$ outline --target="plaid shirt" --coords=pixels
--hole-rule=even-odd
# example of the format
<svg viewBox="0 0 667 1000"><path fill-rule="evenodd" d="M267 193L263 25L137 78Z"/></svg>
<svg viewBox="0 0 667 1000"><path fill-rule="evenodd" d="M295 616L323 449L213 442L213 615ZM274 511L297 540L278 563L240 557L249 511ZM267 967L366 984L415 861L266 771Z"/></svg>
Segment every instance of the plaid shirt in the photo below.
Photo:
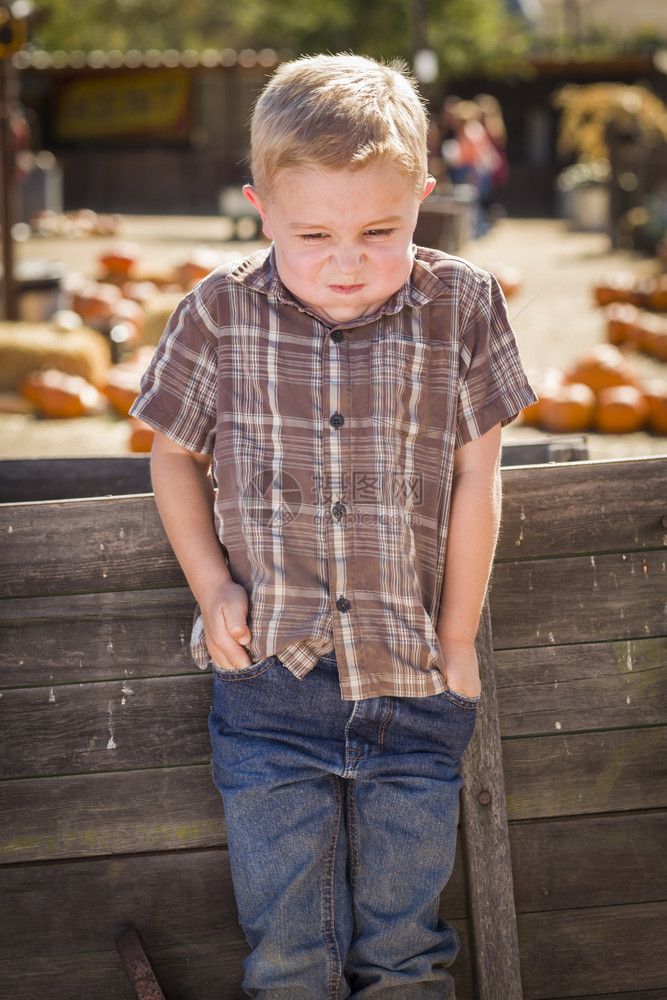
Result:
<svg viewBox="0 0 667 1000"><path fill-rule="evenodd" d="M435 626L443 577L455 448L510 420L535 399L521 365L502 294L494 277L465 261L417 247L410 280L372 316L332 327L296 300L280 281L271 248L217 270L188 294L171 317L132 412L192 452L211 454L217 486L216 521L234 579L249 591L251 641L248 651L255 662L275 653L296 676L304 676L323 654L335 648L344 700L384 696L427 696L445 690ZM193 654L201 667L209 662L200 620L194 630Z"/></svg>

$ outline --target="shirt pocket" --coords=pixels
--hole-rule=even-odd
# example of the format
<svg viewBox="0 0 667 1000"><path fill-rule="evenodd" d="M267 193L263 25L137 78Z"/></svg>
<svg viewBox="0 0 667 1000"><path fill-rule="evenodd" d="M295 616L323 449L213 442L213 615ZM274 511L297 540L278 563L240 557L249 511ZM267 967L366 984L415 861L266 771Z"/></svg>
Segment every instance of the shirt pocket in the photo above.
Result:
<svg viewBox="0 0 667 1000"><path fill-rule="evenodd" d="M418 432L424 434L442 433L447 423L448 400L456 399L451 386L457 383L451 365L451 351L446 344L434 344L395 336L372 342L370 370L371 416L374 422L390 427L404 438L413 438Z"/></svg>

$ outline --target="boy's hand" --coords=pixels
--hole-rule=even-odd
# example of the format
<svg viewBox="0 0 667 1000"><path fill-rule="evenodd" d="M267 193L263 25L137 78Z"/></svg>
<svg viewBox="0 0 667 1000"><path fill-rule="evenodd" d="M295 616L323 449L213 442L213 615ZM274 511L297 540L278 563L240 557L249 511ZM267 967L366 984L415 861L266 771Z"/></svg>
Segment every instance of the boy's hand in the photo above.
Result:
<svg viewBox="0 0 667 1000"><path fill-rule="evenodd" d="M199 603L203 618L206 643L211 658L216 667L223 670L238 670L250 665L251 659L244 648L250 641L251 635L247 624L248 598L246 591L242 586L230 580L220 584Z"/></svg>
<svg viewBox="0 0 667 1000"><path fill-rule="evenodd" d="M481 694L481 683L477 656L474 641L467 639L463 640L441 639L441 647L443 651L445 666L445 679L448 687L451 691L469 698L475 698Z"/></svg>

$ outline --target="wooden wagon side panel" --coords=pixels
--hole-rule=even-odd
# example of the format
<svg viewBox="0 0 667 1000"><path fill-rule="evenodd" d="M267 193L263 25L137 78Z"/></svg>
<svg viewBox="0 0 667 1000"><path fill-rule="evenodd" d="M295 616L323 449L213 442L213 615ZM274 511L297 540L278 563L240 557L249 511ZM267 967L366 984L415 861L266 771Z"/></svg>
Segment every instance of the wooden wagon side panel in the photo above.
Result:
<svg viewBox="0 0 667 1000"><path fill-rule="evenodd" d="M211 681L195 669L187 649L193 602L159 523L151 496L0 507L0 650L3 775L0 791L3 831L0 879L5 915L0 953L0 981L11 1000L132 997L112 941L130 920L139 925L169 995L227 1000L240 997L240 961L245 950L230 892L222 808L211 780L205 734ZM667 459L504 470L505 516L491 593L496 684L512 863L524 1000L613 996L616 1000L666 1000L663 948L655 940L665 922L664 836L667 813L664 764L667 669L665 535ZM442 911L459 932L463 947L455 969L458 1000L473 1000L474 930L460 849L453 878L443 898Z"/></svg>
<svg viewBox="0 0 667 1000"><path fill-rule="evenodd" d="M667 824L667 550L667 459L623 461L504 472L505 514L490 596L505 780L524 1000L618 996L656 998L667 996L667 962L661 940L667 920L667 871L663 862Z"/></svg>

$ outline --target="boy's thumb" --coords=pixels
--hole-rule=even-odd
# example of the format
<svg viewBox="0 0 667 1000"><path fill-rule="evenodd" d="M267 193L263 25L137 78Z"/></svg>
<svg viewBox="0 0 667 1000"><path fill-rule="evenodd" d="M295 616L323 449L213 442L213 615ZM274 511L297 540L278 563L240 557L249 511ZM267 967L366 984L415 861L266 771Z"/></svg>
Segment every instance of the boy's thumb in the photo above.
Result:
<svg viewBox="0 0 667 1000"><path fill-rule="evenodd" d="M241 609L231 608L226 609L225 618L228 633L235 639L243 645L250 641L250 632L245 618Z"/></svg>

